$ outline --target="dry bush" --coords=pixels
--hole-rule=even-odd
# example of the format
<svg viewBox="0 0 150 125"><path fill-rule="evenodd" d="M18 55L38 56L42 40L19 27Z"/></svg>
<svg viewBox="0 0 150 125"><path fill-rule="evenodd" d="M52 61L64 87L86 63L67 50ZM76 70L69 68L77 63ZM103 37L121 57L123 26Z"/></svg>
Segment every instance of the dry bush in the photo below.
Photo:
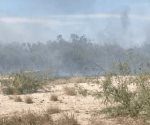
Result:
<svg viewBox="0 0 150 125"><path fill-rule="evenodd" d="M80 87L78 87L78 93L83 96L87 96L88 94L88 93L87 89Z"/></svg>
<svg viewBox="0 0 150 125"><path fill-rule="evenodd" d="M37 78L27 74L23 73L17 73L19 74L15 74L13 79L1 80L2 86L2 92L7 95L22 94L33 93L38 91L38 89L42 88L43 83L44 85L43 81L42 81Z"/></svg>
<svg viewBox="0 0 150 125"><path fill-rule="evenodd" d="M0 117L0 125L80 125L77 120L74 116L75 115L64 115L60 117L60 118L55 121L52 119L51 115L46 113L38 114L37 114L32 111L32 112L30 111L26 113L24 113L23 111L22 116L18 115L16 115L9 117Z"/></svg>
<svg viewBox="0 0 150 125"><path fill-rule="evenodd" d="M15 102L22 102L22 98L19 96L15 96L14 99Z"/></svg>
<svg viewBox="0 0 150 125"><path fill-rule="evenodd" d="M50 115L47 114L39 115L30 111L27 113L23 113L22 116L18 115L16 115L9 117L0 117L0 125L54 125L54 123Z"/></svg>
<svg viewBox="0 0 150 125"><path fill-rule="evenodd" d="M149 121L144 118L126 118L120 117L116 119L116 124L125 125L150 125Z"/></svg>
<svg viewBox="0 0 150 125"><path fill-rule="evenodd" d="M33 101L32 97L28 96L26 96L25 99L25 103L29 104L33 103Z"/></svg>
<svg viewBox="0 0 150 125"><path fill-rule="evenodd" d="M8 96L10 100L13 100L15 98L12 96Z"/></svg>
<svg viewBox="0 0 150 125"><path fill-rule="evenodd" d="M50 106L46 111L47 114L56 114L61 112L61 109L58 107Z"/></svg>
<svg viewBox="0 0 150 125"><path fill-rule="evenodd" d="M13 95L17 92L16 91L13 87L9 86L6 87L6 86L2 88L2 90L3 94L8 95Z"/></svg>
<svg viewBox="0 0 150 125"><path fill-rule="evenodd" d="M51 101L58 101L58 96L54 94L52 94L50 98Z"/></svg>
<svg viewBox="0 0 150 125"><path fill-rule="evenodd" d="M73 114L69 115L70 114L64 114L60 117L62 118L59 118L56 122L55 120L55 125L80 125L77 120Z"/></svg>
<svg viewBox="0 0 150 125"><path fill-rule="evenodd" d="M144 118L133 118L121 117L113 119L114 120L107 118L109 119L102 119L99 117L93 117L89 119L89 121L88 125L150 125L149 121Z"/></svg>
<svg viewBox="0 0 150 125"><path fill-rule="evenodd" d="M87 82L87 78L83 77L71 77L73 78L69 78L68 81L70 83L86 83Z"/></svg>
<svg viewBox="0 0 150 125"><path fill-rule="evenodd" d="M67 95L71 96L75 96L77 94L75 88L76 87L66 87L68 86L64 87L64 90Z"/></svg>
<svg viewBox="0 0 150 125"><path fill-rule="evenodd" d="M89 119L88 125L110 125L108 124L100 119L101 118L93 117ZM113 125L112 123L111 125Z"/></svg>

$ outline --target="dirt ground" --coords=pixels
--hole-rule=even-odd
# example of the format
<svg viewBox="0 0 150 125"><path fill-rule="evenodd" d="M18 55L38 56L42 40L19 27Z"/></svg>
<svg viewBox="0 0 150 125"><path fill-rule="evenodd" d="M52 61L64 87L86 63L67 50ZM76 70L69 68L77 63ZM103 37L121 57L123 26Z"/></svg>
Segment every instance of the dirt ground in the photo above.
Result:
<svg viewBox="0 0 150 125"><path fill-rule="evenodd" d="M96 118L101 122L99 123L103 123L106 125L113 125L117 124L114 119L112 119L105 117L105 115L97 113L101 110L106 107L104 104L102 99L95 96L95 93L100 90L100 84L96 84L96 80L91 82L85 82L85 83L81 81L73 80L75 82L63 80L59 80L55 81L51 81L45 88L46 91L42 91L38 93L31 94L25 95L19 95L23 100L23 102L16 102L11 98L16 96L15 95L11 95L11 96L0 94L0 116L10 116L15 114L16 113L20 113L31 110L38 113L43 111L47 109L47 108L51 106L54 107L58 107L61 109L61 113L57 114L54 114L53 117L54 119L60 116L60 114L67 113L74 114L77 119L81 125L88 125L91 118ZM67 95L65 91L64 87L73 87L77 93L76 95L70 96L72 95ZM27 96L33 97L32 98L34 103L30 104L25 103L23 99ZM54 94L58 96L58 101L53 101L49 98ZM82 90L86 90L86 92L82 94L82 93L83 92L79 93L79 88L82 88ZM88 95L83 95L86 93Z"/></svg>

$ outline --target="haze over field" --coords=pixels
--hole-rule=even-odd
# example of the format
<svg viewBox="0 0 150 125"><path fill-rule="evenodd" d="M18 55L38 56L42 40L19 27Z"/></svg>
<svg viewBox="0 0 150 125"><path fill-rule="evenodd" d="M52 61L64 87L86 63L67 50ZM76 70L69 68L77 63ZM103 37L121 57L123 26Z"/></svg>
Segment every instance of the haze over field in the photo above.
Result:
<svg viewBox="0 0 150 125"><path fill-rule="evenodd" d="M123 44L123 47L128 47L131 45L141 45L144 41L148 41L149 37L149 29L150 11L149 7L150 5L150 1L146 0L117 0L113 1L107 0L103 1L103 0L50 0L26 0L22 1L18 0L0 0L0 40L3 42L10 42L14 41L23 42L35 42L39 41L43 42L47 41L51 39L55 39L58 34L62 34L67 39L69 38L70 34L75 33L79 35L83 35L84 34L97 43L117 43L121 45Z"/></svg>
<svg viewBox="0 0 150 125"><path fill-rule="evenodd" d="M107 0L55 0L26 0L22 1L18 0L1 0L0 5L0 72L11 72L31 70L52 70L59 74L72 75L76 74L83 75L94 75L99 73L101 74L107 71L112 71L114 66L119 63L125 62L129 64L131 72L139 72L140 69L144 72L149 72L149 66L150 62L149 53L149 35L150 29L149 25L150 17L150 1L146 0L117 0L113 1Z"/></svg>
<svg viewBox="0 0 150 125"><path fill-rule="evenodd" d="M150 0L0 0L0 125L89 125L150 125L150 35Z"/></svg>

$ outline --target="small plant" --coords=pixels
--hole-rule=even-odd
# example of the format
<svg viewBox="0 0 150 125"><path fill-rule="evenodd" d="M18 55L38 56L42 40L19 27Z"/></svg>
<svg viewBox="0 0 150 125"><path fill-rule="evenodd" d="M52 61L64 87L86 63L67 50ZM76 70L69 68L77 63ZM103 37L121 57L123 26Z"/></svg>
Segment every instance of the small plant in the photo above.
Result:
<svg viewBox="0 0 150 125"><path fill-rule="evenodd" d="M150 116L150 111L149 113L150 107L150 81L149 79L150 77L146 75L139 75L132 77L133 78L125 77L115 76L116 81L118 82L117 85L114 85L113 81L112 83L114 77L110 76L107 76L104 81L102 86L103 90L103 95L105 98L104 102L107 103L112 103L117 105L113 107L109 107L103 110L103 111L107 113L108 111L111 115L116 116L128 116L135 117L141 115L139 114L143 114L149 116ZM134 91L129 89L132 83L134 83L134 87L136 88Z"/></svg>
<svg viewBox="0 0 150 125"><path fill-rule="evenodd" d="M13 100L15 98L12 96L8 96L10 100Z"/></svg>
<svg viewBox="0 0 150 125"><path fill-rule="evenodd" d="M15 74L13 77L13 79L3 80L1 80L2 86L2 92L7 95L22 94L33 93L38 91L38 89L42 88L43 82L35 77L34 77L31 75L30 75L23 73L17 73L19 74Z"/></svg>
<svg viewBox="0 0 150 125"><path fill-rule="evenodd" d="M78 88L78 92L80 95L87 96L88 94L88 93L87 89L86 89L80 87Z"/></svg>
<svg viewBox="0 0 150 125"><path fill-rule="evenodd" d="M34 103L33 102L33 101L31 97L30 96L26 96L25 98L25 102L28 104Z"/></svg>
<svg viewBox="0 0 150 125"><path fill-rule="evenodd" d="M6 116L2 117L1 115L0 120L0 125L80 125L74 115L71 115L65 114L56 120L54 121L51 116L52 115L46 114L48 113L44 113L38 114L30 111L26 113L24 111L22 116L16 115L11 116L9 117L7 116L5 117Z"/></svg>
<svg viewBox="0 0 150 125"><path fill-rule="evenodd" d="M3 94L8 95L14 95L16 93L14 88L10 86L6 86L8 87L3 87L2 90Z"/></svg>
<svg viewBox="0 0 150 125"><path fill-rule="evenodd" d="M14 99L15 102L22 102L22 98L20 96L16 96Z"/></svg>
<svg viewBox="0 0 150 125"><path fill-rule="evenodd" d="M100 120L102 119L95 117L93 117L89 119L89 121L88 125L107 125L107 123L103 121Z"/></svg>
<svg viewBox="0 0 150 125"><path fill-rule="evenodd" d="M77 120L73 114L69 115L70 114L63 114L63 116L59 119L56 121L56 125L80 125Z"/></svg>
<svg viewBox="0 0 150 125"><path fill-rule="evenodd" d="M58 96L54 94L52 94L50 98L51 101L58 101Z"/></svg>
<svg viewBox="0 0 150 125"><path fill-rule="evenodd" d="M16 115L14 115L10 117L6 116L8 117L0 117L0 125L48 125L46 124L50 125L54 125L54 123L50 115L46 114L42 114L38 115L37 113L34 113L30 111L26 113L24 113L24 111L22 116Z"/></svg>
<svg viewBox="0 0 150 125"><path fill-rule="evenodd" d="M46 111L47 114L56 114L61 112L61 109L58 107L56 107L50 106Z"/></svg>
<svg viewBox="0 0 150 125"><path fill-rule="evenodd" d="M73 87L64 87L64 90L67 95L74 96L77 94L75 88Z"/></svg>

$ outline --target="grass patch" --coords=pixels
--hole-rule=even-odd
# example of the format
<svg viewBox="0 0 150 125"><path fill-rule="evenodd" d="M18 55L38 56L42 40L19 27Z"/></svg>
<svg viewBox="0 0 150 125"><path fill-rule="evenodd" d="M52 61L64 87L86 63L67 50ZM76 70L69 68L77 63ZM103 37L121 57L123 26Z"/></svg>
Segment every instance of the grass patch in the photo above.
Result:
<svg viewBox="0 0 150 125"><path fill-rule="evenodd" d="M9 117L0 117L0 125L80 125L74 115L69 115L65 114L63 115L58 119L54 121L51 116L52 115L47 113L47 112L39 114L37 114L32 111L33 112L29 111L27 113L23 112L21 116L20 115L16 115Z"/></svg>
<svg viewBox="0 0 150 125"><path fill-rule="evenodd" d="M51 106L46 110L47 114L56 114L61 112L61 109L59 107L55 107Z"/></svg>
<svg viewBox="0 0 150 125"><path fill-rule="evenodd" d="M58 96L54 94L52 94L50 98L51 101L58 101Z"/></svg>
<svg viewBox="0 0 150 125"><path fill-rule="evenodd" d="M75 89L75 87L66 87L68 86L64 87L64 92L65 90L66 95L73 96L77 95L77 93Z"/></svg>
<svg viewBox="0 0 150 125"><path fill-rule="evenodd" d="M23 113L21 117L20 115L16 115L9 117L0 117L0 125L44 125L48 124L50 125L54 125L53 122L53 121L50 115L47 114L39 115L30 111L28 113L24 114Z"/></svg>
<svg viewBox="0 0 150 125"><path fill-rule="evenodd" d="M88 94L88 93L87 89L81 88L83 87L78 87L78 93L83 96L87 96Z"/></svg>
<svg viewBox="0 0 150 125"><path fill-rule="evenodd" d="M104 103L106 104L110 103L116 105L113 107L109 107L104 111L107 112L113 116L127 116L136 117L142 115L150 116L150 79L149 81L150 76L146 75L138 75L133 77L117 76L113 77L109 75L105 78L105 79L102 86L104 99ZM114 77L117 82L116 86L113 81ZM130 89L131 84L132 86L133 84L135 89Z"/></svg>
<svg viewBox="0 0 150 125"><path fill-rule="evenodd" d="M34 103L32 97L28 96L26 96L25 99L25 103L30 104Z"/></svg>
<svg viewBox="0 0 150 125"><path fill-rule="evenodd" d="M61 118L56 121L56 125L80 125L77 120L73 114L69 115L70 114L63 114Z"/></svg>
<svg viewBox="0 0 150 125"><path fill-rule="evenodd" d="M19 96L15 96L14 99L15 102L22 102L23 101L21 97Z"/></svg>
<svg viewBox="0 0 150 125"><path fill-rule="evenodd" d="M43 81L39 80L38 78L34 77L31 75L30 75L23 73L17 73L19 74L15 74L12 79L1 80L0 82L2 83L2 92L7 95L22 94L34 93L38 91L38 89L42 88L43 84L44 84Z"/></svg>

